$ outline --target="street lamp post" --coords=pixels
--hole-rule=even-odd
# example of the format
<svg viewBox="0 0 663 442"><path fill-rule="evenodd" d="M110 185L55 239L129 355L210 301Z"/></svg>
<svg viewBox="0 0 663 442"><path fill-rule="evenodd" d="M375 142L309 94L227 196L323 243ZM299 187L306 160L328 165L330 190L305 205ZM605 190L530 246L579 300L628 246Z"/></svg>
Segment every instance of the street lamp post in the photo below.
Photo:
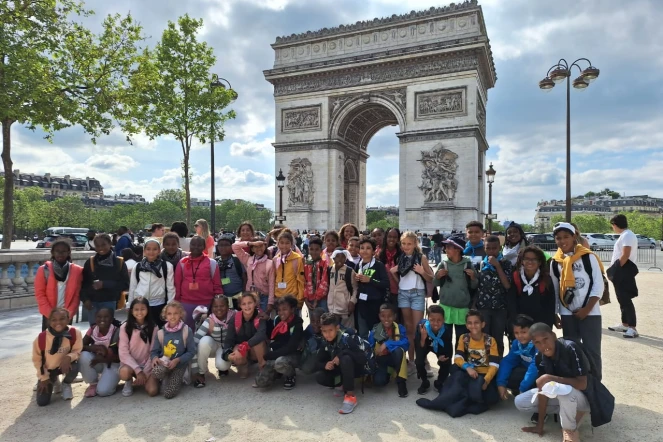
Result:
<svg viewBox="0 0 663 442"><path fill-rule="evenodd" d="M567 84L566 97L566 169L566 222L571 222L571 147L570 124L570 90L571 82L570 78L574 65L580 72L580 76L573 80L573 87L578 90L581 91L587 88L589 84L598 78L600 72L587 58L580 58L570 64L565 59L561 59L549 69L545 78L539 82L539 88L548 93L557 84L566 80ZM583 70L577 63L585 60L590 65Z"/></svg>
<svg viewBox="0 0 663 442"><path fill-rule="evenodd" d="M276 176L277 184L279 188L279 216L277 220L282 223L286 220L283 214L283 188L285 184L286 177L282 174L282 169L280 169L278 175Z"/></svg>
<svg viewBox="0 0 663 442"><path fill-rule="evenodd" d="M210 219L210 231L213 236L215 233L215 224L216 220L215 211L215 157L214 153L215 147L215 142L214 121L210 122L210 155L211 179L210 212L211 210ZM210 85L210 94L214 88L220 88L225 89L226 87L223 82L227 83L229 89L233 94L232 101L236 100L238 96L237 92L233 90L228 80L218 77L219 76L213 73ZM215 110L211 109L212 113Z"/></svg>
<svg viewBox="0 0 663 442"><path fill-rule="evenodd" d="M492 234L492 221L493 217L492 210L492 187L496 173L495 168L494 170L493 166L491 162L488 169L486 172L485 171L489 188L488 214L487 216L488 222L488 234Z"/></svg>

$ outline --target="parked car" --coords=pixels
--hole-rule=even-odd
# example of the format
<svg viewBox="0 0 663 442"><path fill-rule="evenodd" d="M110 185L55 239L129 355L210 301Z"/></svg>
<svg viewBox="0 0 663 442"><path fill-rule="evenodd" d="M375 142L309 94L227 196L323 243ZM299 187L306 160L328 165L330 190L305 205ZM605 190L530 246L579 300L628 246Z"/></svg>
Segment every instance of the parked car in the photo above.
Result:
<svg viewBox="0 0 663 442"><path fill-rule="evenodd" d="M656 243L649 238L644 236L645 235L636 234L636 236L638 240L638 248L654 248L656 247Z"/></svg>
<svg viewBox="0 0 663 442"><path fill-rule="evenodd" d="M530 245L534 245L546 251L552 251L556 250L557 246L553 235L549 233L544 234L534 234L526 235L526 239Z"/></svg>
<svg viewBox="0 0 663 442"><path fill-rule="evenodd" d="M42 240L37 243L36 248L50 248L57 239L61 237L65 237L71 239L72 247L76 248L80 248L84 247L87 240L86 235L74 234L61 234L59 235L51 235L47 236Z"/></svg>
<svg viewBox="0 0 663 442"><path fill-rule="evenodd" d="M591 250L610 250L614 248L615 241L610 237L604 234L593 233L581 234L588 242Z"/></svg>
<svg viewBox="0 0 663 442"><path fill-rule="evenodd" d="M604 236L610 239L611 239L616 242L619 239L620 235L618 234L611 233L608 233L604 234Z"/></svg>

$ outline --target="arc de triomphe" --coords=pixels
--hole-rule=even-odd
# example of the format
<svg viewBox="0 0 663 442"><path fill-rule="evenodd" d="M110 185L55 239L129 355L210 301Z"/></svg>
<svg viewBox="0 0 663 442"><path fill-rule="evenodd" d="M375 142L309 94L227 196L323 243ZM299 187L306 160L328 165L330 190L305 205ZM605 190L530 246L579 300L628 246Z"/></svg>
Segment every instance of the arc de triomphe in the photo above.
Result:
<svg viewBox="0 0 663 442"><path fill-rule="evenodd" d="M399 222L401 229L423 230L463 228L470 219L483 219L485 154L488 146L485 136L487 91L495 85L496 75L481 7L473 0L459 4L278 38L272 46L275 53L274 68L264 72L265 78L274 85L276 112L275 140L276 170L282 169L287 178L283 201L289 228L329 230L351 221L363 229L366 225L366 176L367 146L372 136L385 126L399 125ZM275 188L278 213L279 189Z"/></svg>

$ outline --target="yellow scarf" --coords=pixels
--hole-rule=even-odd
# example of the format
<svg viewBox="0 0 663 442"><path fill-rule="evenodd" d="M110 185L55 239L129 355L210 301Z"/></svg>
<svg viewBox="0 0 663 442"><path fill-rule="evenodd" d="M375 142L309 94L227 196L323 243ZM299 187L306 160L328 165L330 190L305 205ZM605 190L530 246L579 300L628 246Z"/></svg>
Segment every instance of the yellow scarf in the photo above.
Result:
<svg viewBox="0 0 663 442"><path fill-rule="evenodd" d="M579 244L577 244L573 252L573 255L567 256L562 252L561 248L559 248L553 257L553 260L562 265L562 271L560 277L560 283L559 298L563 305L565 305L563 300L565 292L569 288L575 288L575 277L573 271L573 263L581 259L583 255L590 254L594 254L591 250ZM602 273L606 272L600 259L597 258Z"/></svg>

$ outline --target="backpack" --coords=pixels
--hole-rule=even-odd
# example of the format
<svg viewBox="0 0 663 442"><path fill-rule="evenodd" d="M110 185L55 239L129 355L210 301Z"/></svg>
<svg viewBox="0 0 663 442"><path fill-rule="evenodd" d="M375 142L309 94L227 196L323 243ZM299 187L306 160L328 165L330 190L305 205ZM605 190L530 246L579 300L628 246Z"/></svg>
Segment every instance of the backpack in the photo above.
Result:
<svg viewBox="0 0 663 442"><path fill-rule="evenodd" d="M38 336L38 346L40 350L41 354L41 364L40 371L41 369L41 374L45 374L44 366L46 362L45 357L46 337L47 331L42 331ZM77 338L76 328L69 326L68 335L63 336L69 339L71 348L75 345Z"/></svg>
<svg viewBox="0 0 663 442"><path fill-rule="evenodd" d="M582 307L584 308L588 302L593 285L592 266L589 256L591 254L586 254L581 257L585 271L589 276L589 283L587 295L583 303ZM602 273L602 276L604 284L604 288L602 296L599 302L599 305L604 305L610 303L610 297L609 284L605 274ZM557 265L552 265L553 273L558 280L560 279L560 274L559 265L556 261L552 260L552 262Z"/></svg>
<svg viewBox="0 0 663 442"><path fill-rule="evenodd" d="M164 285L165 297L166 301L168 300L168 296L166 280L168 272L167 267L167 261L163 260L162 261L161 269L162 271L162 276L164 280ZM138 284L140 281L139 277L140 269L140 265L138 265L134 268L134 272L136 276L136 280Z"/></svg>
<svg viewBox="0 0 663 442"><path fill-rule="evenodd" d="M235 314L234 320L234 324L236 333L239 333L240 330L242 325L242 319L243 317L240 311ZM253 324L256 329L257 330L259 326L260 318L257 314L253 320Z"/></svg>
<svg viewBox="0 0 663 442"><path fill-rule="evenodd" d="M371 376L375 374L377 370L377 366L375 358L374 350L371 346L368 341L362 338L357 334L349 334L345 332L342 335L342 342L347 346L349 341L353 341L357 346L364 354L365 358L364 371L364 376Z"/></svg>
<svg viewBox="0 0 663 442"><path fill-rule="evenodd" d="M490 352L493 338L490 336L486 334L484 334L484 340L486 355L487 359L490 356ZM470 341L470 335L469 333L465 333L462 337L463 338L464 350L466 354L470 354L468 353Z"/></svg>
<svg viewBox="0 0 663 442"><path fill-rule="evenodd" d="M122 291L119 299L116 303L116 310L120 310L125 308L128 294L128 291ZM89 258L90 265L90 269L91 273L95 272L94 256ZM115 256L119 263L119 270L120 272L124 263L124 258Z"/></svg>
<svg viewBox="0 0 663 442"><path fill-rule="evenodd" d="M522 280L520 276L520 272L514 270L513 275L513 282L516 287L517 291L517 296L521 295L523 289L523 285ZM538 285L540 294L542 295L544 294L546 289L545 282L544 280L538 280L539 284Z"/></svg>
<svg viewBox="0 0 663 442"><path fill-rule="evenodd" d="M431 298L433 302L437 303L440 299L439 295L439 291L434 288L431 282L430 286L433 287ZM465 262L465 270L472 269L473 269L473 265L470 260L470 262ZM469 275L465 275L468 288L469 288L471 283L471 279ZM448 270L447 268L444 260L441 261L442 267L441 269ZM470 294L472 295L471 291L470 290ZM472 296L470 297L473 298Z"/></svg>

